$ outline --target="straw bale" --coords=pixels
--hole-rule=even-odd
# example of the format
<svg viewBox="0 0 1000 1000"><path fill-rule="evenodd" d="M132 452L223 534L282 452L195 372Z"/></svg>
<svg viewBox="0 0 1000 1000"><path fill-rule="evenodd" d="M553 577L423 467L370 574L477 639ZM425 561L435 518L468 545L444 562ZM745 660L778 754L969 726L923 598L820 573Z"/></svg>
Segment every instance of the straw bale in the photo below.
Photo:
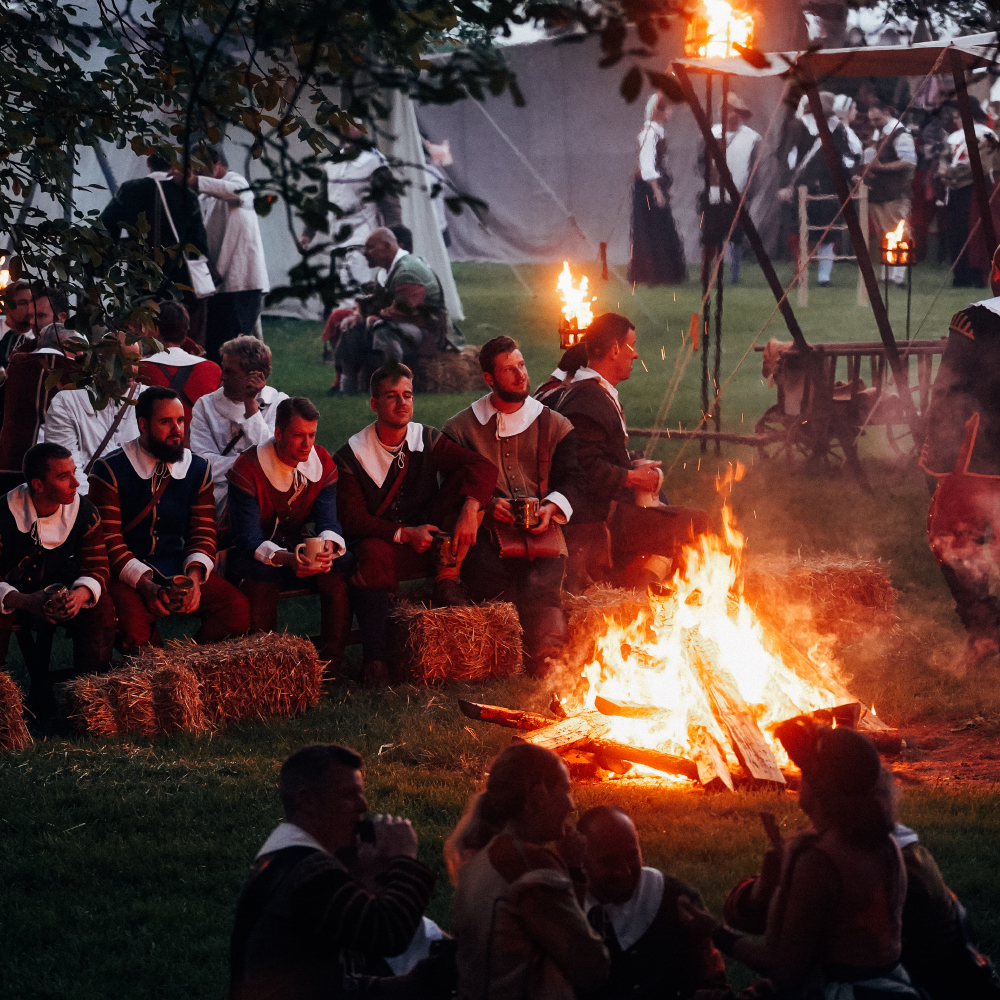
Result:
<svg viewBox="0 0 1000 1000"><path fill-rule="evenodd" d="M208 728L198 684L198 679L192 671L181 665L167 664L151 670L150 675L153 705L157 728L160 732L169 733L181 730L202 731Z"/></svg>
<svg viewBox="0 0 1000 1000"><path fill-rule="evenodd" d="M22 695L20 689L6 672L0 671L0 751L13 751L20 750L31 744L32 740L24 720Z"/></svg>
<svg viewBox="0 0 1000 1000"><path fill-rule="evenodd" d="M834 555L824 555L810 559L770 557L752 562L746 569L744 577L744 595L748 603L765 618L776 615L788 625L812 626L818 634L831 634L848 641L862 637L874 629L890 630L896 623L896 596L884 563L875 560Z"/></svg>
<svg viewBox="0 0 1000 1000"><path fill-rule="evenodd" d="M648 602L632 591L597 584L580 595L565 595L563 602L563 610L567 619L567 640L562 653L562 659L570 675L575 681L581 668L595 659L596 639L606 631L609 622L619 625L625 625L634 621L641 612L649 612Z"/></svg>
<svg viewBox="0 0 1000 1000"><path fill-rule="evenodd" d="M118 723L112 693L107 681L109 675L91 675L82 676L68 682L65 688L66 695L69 701L69 718L76 721L83 732L93 736L109 736L118 733Z"/></svg>
<svg viewBox="0 0 1000 1000"><path fill-rule="evenodd" d="M155 651L144 650L140 658L147 668L171 666L188 668L198 680L204 715L209 723L219 725L251 718L289 717L319 703L324 665L318 658L316 649L308 639L287 634L259 633L205 646L182 640L169 643L164 649Z"/></svg>
<svg viewBox="0 0 1000 1000"><path fill-rule="evenodd" d="M398 656L412 680L425 683L453 680L472 681L521 673L522 668L521 629L516 608L508 602L493 602L467 607L433 608L401 601L392 611L393 629Z"/></svg>
<svg viewBox="0 0 1000 1000"><path fill-rule="evenodd" d="M102 679L108 691L116 719L118 732L123 733L137 732L150 737L156 734L157 726L149 672L141 669L125 669L104 675Z"/></svg>
<svg viewBox="0 0 1000 1000"><path fill-rule="evenodd" d="M454 393L481 390L483 386L482 374L478 359L479 346L466 346L458 352L442 352L418 359L414 369L414 389L419 392L436 393Z"/></svg>

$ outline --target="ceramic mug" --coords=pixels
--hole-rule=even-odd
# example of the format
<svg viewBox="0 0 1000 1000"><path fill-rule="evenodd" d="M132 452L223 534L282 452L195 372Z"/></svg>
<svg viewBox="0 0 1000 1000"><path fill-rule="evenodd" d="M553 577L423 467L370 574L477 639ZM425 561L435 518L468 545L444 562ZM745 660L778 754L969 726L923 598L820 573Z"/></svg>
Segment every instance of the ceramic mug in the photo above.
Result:
<svg viewBox="0 0 1000 1000"><path fill-rule="evenodd" d="M311 569L317 568L317 557L328 549L328 540L318 537L310 537L295 547L295 553L298 559Z"/></svg>

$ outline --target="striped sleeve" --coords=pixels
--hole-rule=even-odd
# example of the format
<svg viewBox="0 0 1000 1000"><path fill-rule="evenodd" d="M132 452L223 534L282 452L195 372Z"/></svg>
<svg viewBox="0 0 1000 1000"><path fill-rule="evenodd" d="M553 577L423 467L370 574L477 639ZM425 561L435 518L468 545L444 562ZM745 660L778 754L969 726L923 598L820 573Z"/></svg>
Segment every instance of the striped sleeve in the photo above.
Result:
<svg viewBox="0 0 1000 1000"><path fill-rule="evenodd" d="M204 566L206 578L213 569L217 550L214 493L211 465L206 462L205 473L196 499L192 506L189 518L184 561L184 569L195 562Z"/></svg>
<svg viewBox="0 0 1000 1000"><path fill-rule="evenodd" d="M93 596L93 603L100 599L102 590L107 588L109 577L109 565L100 517L96 509L91 508L90 513L90 525L79 541L77 554L78 558L79 576L74 582L74 586L83 586L88 588Z"/></svg>
<svg viewBox="0 0 1000 1000"><path fill-rule="evenodd" d="M336 947L387 957L401 954L409 945L426 909L435 881L435 874L422 863L407 857L398 857L391 860L384 874L379 877L380 890L374 893L368 891L345 872L329 869L310 879L295 890L292 901L293 912L311 917L303 926L314 927L316 940L325 940Z"/></svg>
<svg viewBox="0 0 1000 1000"><path fill-rule="evenodd" d="M955 314L950 322L949 331L956 333L973 340L975 339L973 327L970 319L967 313L963 310Z"/></svg>
<svg viewBox="0 0 1000 1000"><path fill-rule="evenodd" d="M125 543L122 532L120 501L116 479L110 467L103 460L97 462L89 478L89 499L96 506L100 516L100 529L103 533L111 580L118 580L124 567L136 558Z"/></svg>

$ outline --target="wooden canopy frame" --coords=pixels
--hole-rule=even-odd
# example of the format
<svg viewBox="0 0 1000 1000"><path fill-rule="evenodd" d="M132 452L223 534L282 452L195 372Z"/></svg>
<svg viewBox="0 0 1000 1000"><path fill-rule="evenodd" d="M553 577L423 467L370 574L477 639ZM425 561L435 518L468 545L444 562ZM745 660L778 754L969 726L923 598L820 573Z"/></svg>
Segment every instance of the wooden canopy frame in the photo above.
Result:
<svg viewBox="0 0 1000 1000"><path fill-rule="evenodd" d="M998 34L991 32L949 40L905 46L870 47L767 54L759 67L740 58L676 59L671 65L701 131L707 152L715 162L721 183L736 206L742 201L729 170L723 145L713 136L710 117L697 98L690 78L693 73L722 76L724 103L730 78L795 77L804 86L815 121L884 347L897 387L908 386L908 380L890 324L888 313L879 291L878 282L841 162L835 152L826 117L822 111L817 81L827 76L870 76L927 75L938 66L952 73L969 153L974 187L988 250L992 256L997 241L966 82L967 71L991 65L997 60ZM800 351L812 353L745 204L740 211L740 221L771 289L793 340ZM909 392L898 392L908 424L917 440L919 420Z"/></svg>

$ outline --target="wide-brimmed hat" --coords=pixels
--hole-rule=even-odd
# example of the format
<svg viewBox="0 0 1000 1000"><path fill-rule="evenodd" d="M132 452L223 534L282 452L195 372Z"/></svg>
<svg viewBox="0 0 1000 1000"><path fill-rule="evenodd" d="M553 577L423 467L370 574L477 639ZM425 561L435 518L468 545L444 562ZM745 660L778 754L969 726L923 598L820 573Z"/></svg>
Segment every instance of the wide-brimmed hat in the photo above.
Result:
<svg viewBox="0 0 1000 1000"><path fill-rule="evenodd" d="M877 749L870 739L855 730L844 727L833 728L802 719L791 719L775 727L775 733L791 759L800 769L809 782L827 790L846 795L863 795L873 791L881 771L881 762Z"/></svg>

